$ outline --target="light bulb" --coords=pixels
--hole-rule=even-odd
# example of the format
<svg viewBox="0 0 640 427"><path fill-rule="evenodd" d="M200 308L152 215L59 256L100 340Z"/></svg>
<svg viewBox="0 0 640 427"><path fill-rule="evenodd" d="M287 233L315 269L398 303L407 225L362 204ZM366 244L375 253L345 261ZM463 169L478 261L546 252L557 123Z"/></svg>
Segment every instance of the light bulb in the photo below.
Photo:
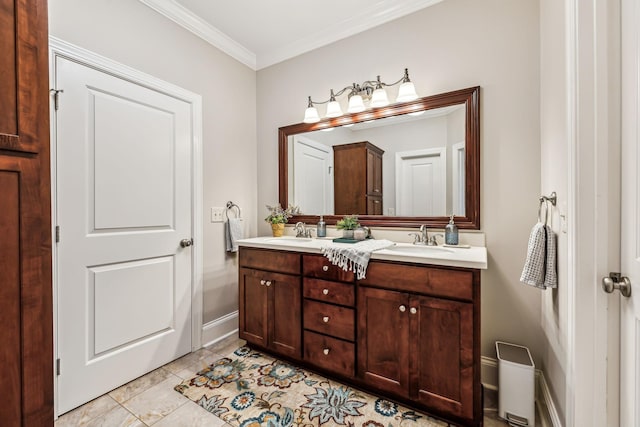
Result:
<svg viewBox="0 0 640 427"><path fill-rule="evenodd" d="M349 98L348 110L346 110L350 113L356 113L361 112L365 110L365 106L361 95L354 95Z"/></svg>
<svg viewBox="0 0 640 427"><path fill-rule="evenodd" d="M374 108L387 106L389 103L387 95L385 90L381 87L380 87L376 89L375 89L371 97L371 99L370 106Z"/></svg>
<svg viewBox="0 0 640 427"><path fill-rule="evenodd" d="M343 114L342 110L338 101L332 100L334 101L331 101L327 104L326 117L333 118L342 116Z"/></svg>
<svg viewBox="0 0 640 427"><path fill-rule="evenodd" d="M396 102L405 102L412 101L418 98L413 82L407 81L400 85Z"/></svg>
<svg viewBox="0 0 640 427"><path fill-rule="evenodd" d="M305 111L304 119L303 122L306 123L316 123L320 121L320 118L318 112L316 108L312 106L309 106Z"/></svg>

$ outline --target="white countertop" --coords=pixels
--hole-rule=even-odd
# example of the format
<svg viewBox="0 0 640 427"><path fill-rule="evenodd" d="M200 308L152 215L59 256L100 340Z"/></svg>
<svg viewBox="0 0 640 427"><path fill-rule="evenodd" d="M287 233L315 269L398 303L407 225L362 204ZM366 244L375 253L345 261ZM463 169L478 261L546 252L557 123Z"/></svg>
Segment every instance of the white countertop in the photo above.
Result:
<svg viewBox="0 0 640 427"><path fill-rule="evenodd" d="M415 245L408 243L396 243L393 247L372 252L371 259L407 262L435 265L482 269L487 269L487 252L484 246L473 246L466 248L461 247L425 246ZM238 241L239 246L283 250L308 253L321 253L322 247L333 243L331 238L315 238L311 239L305 238L298 238L290 236L276 237L268 236L244 239ZM351 248L354 244L340 243L335 244Z"/></svg>

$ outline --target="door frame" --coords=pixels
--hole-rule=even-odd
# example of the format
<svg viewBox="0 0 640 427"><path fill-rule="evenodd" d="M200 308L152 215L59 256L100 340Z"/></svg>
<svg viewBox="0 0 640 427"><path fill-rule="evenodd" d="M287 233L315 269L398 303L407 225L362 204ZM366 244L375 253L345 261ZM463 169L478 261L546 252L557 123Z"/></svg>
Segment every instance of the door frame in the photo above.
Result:
<svg viewBox="0 0 640 427"><path fill-rule="evenodd" d="M49 35L49 83L51 88L55 88L56 74L55 66L56 58L64 58L113 76L156 91L188 103L191 107L191 119L192 137L191 144L192 237L195 243L192 248L191 307L191 350L194 351L202 347L203 309L203 172L202 157L202 96L192 92L70 43ZM56 163L57 153L57 132L53 97L51 97L50 119L51 127L51 153L52 225L53 297L54 370L58 353L57 342L57 308L58 304L57 295L57 247L55 241L55 226L58 222L56 209L57 201ZM58 388L56 371L53 371L55 414L57 419L57 393ZM60 102L64 102L64 93L60 97Z"/></svg>

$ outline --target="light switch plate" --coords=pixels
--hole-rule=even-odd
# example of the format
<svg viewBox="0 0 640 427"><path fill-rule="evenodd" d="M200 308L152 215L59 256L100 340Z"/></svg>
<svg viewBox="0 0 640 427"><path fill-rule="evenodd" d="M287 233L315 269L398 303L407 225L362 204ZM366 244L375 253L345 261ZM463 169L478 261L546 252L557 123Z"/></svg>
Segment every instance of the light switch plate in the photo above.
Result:
<svg viewBox="0 0 640 427"><path fill-rule="evenodd" d="M220 207L212 207L211 210L211 222L214 223L220 223L225 221L224 215L225 209L226 208Z"/></svg>

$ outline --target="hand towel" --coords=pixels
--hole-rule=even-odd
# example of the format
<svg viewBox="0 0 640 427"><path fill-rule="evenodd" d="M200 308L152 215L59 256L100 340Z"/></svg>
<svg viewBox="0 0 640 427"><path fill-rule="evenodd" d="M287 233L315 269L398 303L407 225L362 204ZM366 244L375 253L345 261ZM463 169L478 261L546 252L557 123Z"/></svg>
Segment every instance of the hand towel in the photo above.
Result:
<svg viewBox="0 0 640 427"><path fill-rule="evenodd" d="M323 246L321 250L325 257L334 264L346 271L352 270L356 275L358 280L365 278L366 270L372 251L383 249L395 245L393 242L383 239L377 240L371 239L353 244L345 244L333 243Z"/></svg>
<svg viewBox="0 0 640 427"><path fill-rule="evenodd" d="M556 237L551 227L539 222L532 229L528 243L528 249L525 263L520 280L523 283L542 289L557 287L556 254Z"/></svg>
<svg viewBox="0 0 640 427"><path fill-rule="evenodd" d="M238 251L237 239L238 240L243 238L242 218L231 218L227 220L225 226L226 248L227 252L233 253Z"/></svg>

